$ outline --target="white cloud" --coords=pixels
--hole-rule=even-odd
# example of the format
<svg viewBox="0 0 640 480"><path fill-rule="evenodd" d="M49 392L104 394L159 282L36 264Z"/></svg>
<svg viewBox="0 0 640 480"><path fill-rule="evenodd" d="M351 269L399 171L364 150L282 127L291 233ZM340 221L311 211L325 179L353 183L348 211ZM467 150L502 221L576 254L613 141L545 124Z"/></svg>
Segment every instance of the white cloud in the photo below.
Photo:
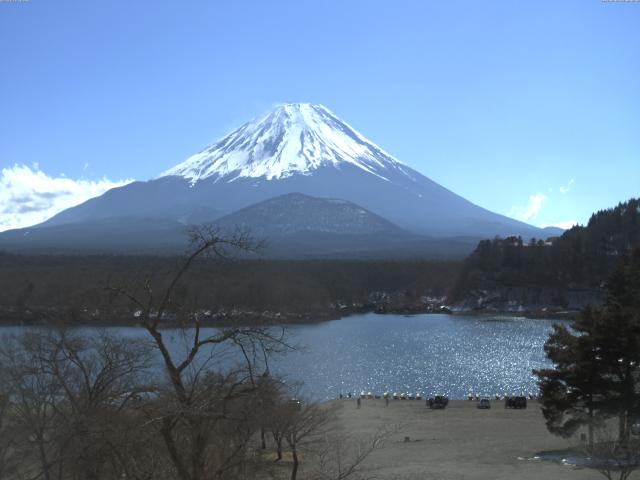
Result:
<svg viewBox="0 0 640 480"><path fill-rule="evenodd" d="M100 195L112 188L125 185L133 180L111 181L105 177L97 182L83 179L74 180L61 175L57 177L50 177L41 170L37 163L31 167L20 165L4 168L0 172L0 231L16 228L27 227L44 221L65 209L79 204L89 199Z"/></svg>
<svg viewBox="0 0 640 480"><path fill-rule="evenodd" d="M565 221L561 221L550 224L541 225L541 228L554 227L563 228L561 229L567 230L578 224L579 223L575 220L569 220Z"/></svg>
<svg viewBox="0 0 640 480"><path fill-rule="evenodd" d="M545 194L537 193L530 196L526 206L513 206L508 214L510 216L525 221L530 221L536 218L540 212L544 204L548 197Z"/></svg>
<svg viewBox="0 0 640 480"><path fill-rule="evenodd" d="M570 190L572 185L575 183L573 178L571 178L567 184L566 186L560 186L559 189L560 193L565 194Z"/></svg>

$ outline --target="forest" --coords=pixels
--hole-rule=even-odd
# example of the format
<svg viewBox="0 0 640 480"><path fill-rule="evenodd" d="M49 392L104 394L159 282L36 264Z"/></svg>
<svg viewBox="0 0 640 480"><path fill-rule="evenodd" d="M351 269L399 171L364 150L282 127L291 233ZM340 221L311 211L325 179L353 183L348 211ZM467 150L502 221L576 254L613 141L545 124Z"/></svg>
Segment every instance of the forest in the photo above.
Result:
<svg viewBox="0 0 640 480"><path fill-rule="evenodd" d="M194 265L179 294L189 299L190 306L212 314L212 318L239 317L250 320L306 321L312 319L332 318L355 311L425 311L434 300L447 295L457 275L459 263L439 261L348 261L344 260L280 261L238 260L203 258ZM165 286L167 272L171 271L182 261L182 257L108 256L29 256L0 254L0 317L6 323L62 322L67 323L130 323L135 321L130 305L110 293L114 287L140 288L147 280L155 291Z"/></svg>
<svg viewBox="0 0 640 480"><path fill-rule="evenodd" d="M533 239L526 241L519 237L497 238L481 241L473 253L464 261L452 291L454 300L460 300L476 289L488 289L500 287L521 287L526 288L549 287L559 289L582 289L602 291L608 277L621 259L640 246L640 199L631 199L613 208L595 212L585 226L575 226L559 237L547 239Z"/></svg>

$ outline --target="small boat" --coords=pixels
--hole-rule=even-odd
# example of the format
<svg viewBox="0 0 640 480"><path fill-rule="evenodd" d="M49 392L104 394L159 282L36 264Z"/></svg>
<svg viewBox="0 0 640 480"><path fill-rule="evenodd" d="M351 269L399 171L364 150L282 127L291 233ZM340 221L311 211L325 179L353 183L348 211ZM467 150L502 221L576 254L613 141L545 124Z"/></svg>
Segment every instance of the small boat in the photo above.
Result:
<svg viewBox="0 0 640 480"><path fill-rule="evenodd" d="M415 395L415 399L417 400L421 400L422 398L422 396L420 392L417 392Z"/></svg>

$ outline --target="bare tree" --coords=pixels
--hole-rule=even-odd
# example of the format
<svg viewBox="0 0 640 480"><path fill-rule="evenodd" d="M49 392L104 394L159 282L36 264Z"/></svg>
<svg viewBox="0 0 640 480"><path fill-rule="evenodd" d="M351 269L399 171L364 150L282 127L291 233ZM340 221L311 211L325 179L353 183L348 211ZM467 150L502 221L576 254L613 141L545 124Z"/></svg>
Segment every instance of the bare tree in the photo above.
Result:
<svg viewBox="0 0 640 480"><path fill-rule="evenodd" d="M632 439L625 441L614 434L603 425L595 434L595 441L585 445L584 451L588 458L589 466L597 471L608 480L627 480L634 471L640 469L640 440L636 439Z"/></svg>
<svg viewBox="0 0 640 480"><path fill-rule="evenodd" d="M364 463L375 451L383 447L390 436L403 430L407 426L403 424L385 424L369 435L363 438L347 434L339 430L335 431L328 431L324 434L320 443L314 450L316 469L315 467L313 480L341 480L350 478L356 480L367 480L377 478L377 475L365 475Z"/></svg>
<svg viewBox="0 0 640 480"><path fill-rule="evenodd" d="M127 288L117 288L111 290L127 297L138 310L141 325L148 332L161 356L168 383L150 412L150 423L156 425L163 442L174 473L181 480L201 480L209 478L226 478L231 471L241 474L242 459L248 454L249 443L259 422L253 418L258 398L262 393L255 378L268 370L267 360L269 355L287 348L283 330L276 331L272 328L235 326L210 330L203 329L200 315L188 305L188 295L182 282L196 262L204 256L225 259L239 252L255 252L259 247L245 231L227 236L212 228L204 227L191 231L191 252L169 276L166 287L156 293L148 280L144 282L141 295ZM171 351L163 334L162 327L167 318L178 325L186 347L183 352ZM241 355L242 367L224 371L221 359L227 346L235 346Z"/></svg>
<svg viewBox="0 0 640 480"><path fill-rule="evenodd" d="M84 478L90 480L103 478L101 472L115 469L117 473L126 471L126 466L122 464L124 451L119 448L120 437L124 436L130 424L124 422L125 415L121 415L136 397L147 392L152 387L144 381L149 376L151 355L148 347L140 340L130 340L101 333L86 337L61 331L42 338L38 350L41 357L41 373L54 379L60 389L60 400L53 405L59 421L58 435L61 446L60 454L66 461L68 471L73 470L78 478Z"/></svg>
<svg viewBox="0 0 640 480"><path fill-rule="evenodd" d="M21 455L22 473L28 477L51 479L98 479L120 474L127 470L123 462L128 453L121 448L121 440L133 425L130 414L124 410L140 390L140 377L148 368L148 350L136 342L101 334L88 337L63 331L37 331L10 338L5 338L0 352L2 379L9 390L10 406L10 421L16 432L13 450Z"/></svg>
<svg viewBox="0 0 640 480"><path fill-rule="evenodd" d="M330 419L330 412L317 404L312 402L305 402L298 400L290 400L286 405L285 413L286 425L284 428L284 438L292 456L292 467L290 479L296 480L300 464L299 453L303 449L310 443L318 439L323 427L327 425Z"/></svg>
<svg viewBox="0 0 640 480"><path fill-rule="evenodd" d="M363 463L374 451L382 447L386 438L397 429L385 428L376 431L369 437L365 439L355 438L341 433L327 434L323 436L319 446L315 449L316 465L314 472L314 480L344 480L348 478L363 480L375 478L370 476L365 476L362 472Z"/></svg>
<svg viewBox="0 0 640 480"><path fill-rule="evenodd" d="M50 442L57 432L57 420L54 407L60 392L52 378L41 374L39 359L30 348L31 344L31 337L24 336L20 337L4 337L0 349L0 360L2 383L10 399L8 409L11 423L15 431L23 433L14 437L13 449L21 464L27 466L24 473L28 476L40 476L46 480L57 478L56 472L57 462Z"/></svg>
<svg viewBox="0 0 640 480"><path fill-rule="evenodd" d="M219 480L256 478L265 471L265 461L258 448L266 446L264 433L267 423L267 414L279 401L278 381L270 376L268 363L271 355L288 350L283 330L269 327L232 325L218 328L204 328L200 313L193 306L184 280L201 257L227 258L237 252L250 251L256 246L245 233L225 238L210 228L192 231L192 251L165 279L164 286L151 288L159 282L148 279L138 288L130 287L110 288L111 292L128 299L139 313L140 322L147 335L143 339L131 340L99 332L86 335L72 331L33 331L3 341L0 347L0 374L3 390L0 395L0 468L20 465L15 478L54 480L110 480L116 478L143 480ZM295 450L307 439L311 418L296 413L287 423L287 442ZM10 446L3 447L4 432L18 432Z"/></svg>
<svg viewBox="0 0 640 480"><path fill-rule="evenodd" d="M0 478L7 478L14 473L17 466L15 455L13 453L15 449L14 444L14 432L12 428L10 410L11 405L10 400L11 391L7 387L7 383L2 371L0 368Z"/></svg>
<svg viewBox="0 0 640 480"><path fill-rule="evenodd" d="M290 421L290 412L287 403L287 399L281 395L274 402L266 411L267 415L267 420L266 427L269 431L275 444L276 454L275 462L282 460L283 456L283 446Z"/></svg>

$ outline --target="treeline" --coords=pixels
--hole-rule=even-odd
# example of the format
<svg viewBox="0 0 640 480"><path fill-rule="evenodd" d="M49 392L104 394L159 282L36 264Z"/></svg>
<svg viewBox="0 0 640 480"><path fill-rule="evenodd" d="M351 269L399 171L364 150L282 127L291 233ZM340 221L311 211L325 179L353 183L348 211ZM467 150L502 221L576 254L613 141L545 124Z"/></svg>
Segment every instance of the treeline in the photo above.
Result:
<svg viewBox="0 0 640 480"><path fill-rule="evenodd" d="M477 248L464 262L454 289L456 299L460 299L475 289L499 287L547 287L601 289L622 255L628 254L640 246L640 199L632 199L613 208L594 213L586 226L575 226L559 237L547 239L533 239L526 241L519 237L497 238L480 242Z"/></svg>
<svg viewBox="0 0 640 480"><path fill-rule="evenodd" d="M456 278L459 262L419 261L298 261L220 260L203 257L194 264L177 293L189 301L188 307L213 312L281 312L285 314L312 316L333 315L346 310L372 308L385 302L401 307L420 303L425 296L440 297L448 293ZM143 289L145 284L154 292L166 287L166 274L182 262L180 257L110 256L32 256L0 254L0 319L6 321L45 321L57 316L67 323L131 321L131 306L120 298L114 298L113 292L115 288Z"/></svg>

